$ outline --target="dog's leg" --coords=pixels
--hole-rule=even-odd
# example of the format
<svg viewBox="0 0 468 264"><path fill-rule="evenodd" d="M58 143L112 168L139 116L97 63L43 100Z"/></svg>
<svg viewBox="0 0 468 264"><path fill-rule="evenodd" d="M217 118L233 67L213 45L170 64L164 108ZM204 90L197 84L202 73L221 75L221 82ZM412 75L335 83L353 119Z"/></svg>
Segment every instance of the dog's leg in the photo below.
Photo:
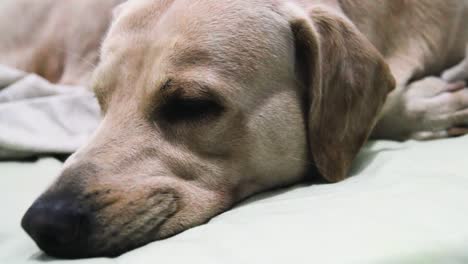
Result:
<svg viewBox="0 0 468 264"><path fill-rule="evenodd" d="M404 109L407 115L415 120L407 123L410 133L409 138L421 140L443 138L462 135L468 133L468 128L464 127L468 124L468 90L465 83L461 81L450 83L436 77L428 77L410 84L404 98L407 102Z"/></svg>
<svg viewBox="0 0 468 264"><path fill-rule="evenodd" d="M443 72L442 77L445 81L451 82L464 80L467 81L468 79L468 46L467 44L465 59L461 62L453 67Z"/></svg>
<svg viewBox="0 0 468 264"><path fill-rule="evenodd" d="M400 140L405 140L411 138L421 140L441 138L463 135L468 133L468 90L464 81L459 81L449 82L439 77L428 77L406 84L406 77L399 80L397 75L397 88L389 96L376 126L372 135L373 138L384 138ZM455 76L463 76L459 74Z"/></svg>

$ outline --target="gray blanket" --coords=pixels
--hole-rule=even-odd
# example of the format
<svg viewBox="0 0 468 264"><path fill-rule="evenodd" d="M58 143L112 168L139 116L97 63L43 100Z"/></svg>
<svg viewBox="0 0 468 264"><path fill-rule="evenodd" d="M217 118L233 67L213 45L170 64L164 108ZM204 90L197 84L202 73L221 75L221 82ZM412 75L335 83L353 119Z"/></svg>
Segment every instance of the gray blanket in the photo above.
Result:
<svg viewBox="0 0 468 264"><path fill-rule="evenodd" d="M0 159L7 159L22 158L50 153L65 154L73 152L88 139L96 128L100 120L100 111L92 92L84 87L67 86L52 84L37 75L26 73L0 64Z"/></svg>

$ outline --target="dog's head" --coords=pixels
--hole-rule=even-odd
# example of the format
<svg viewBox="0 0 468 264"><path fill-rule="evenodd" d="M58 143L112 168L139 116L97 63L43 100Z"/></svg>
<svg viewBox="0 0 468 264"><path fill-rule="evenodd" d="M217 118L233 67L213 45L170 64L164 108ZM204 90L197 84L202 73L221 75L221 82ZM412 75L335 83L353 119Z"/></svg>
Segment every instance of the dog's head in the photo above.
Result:
<svg viewBox="0 0 468 264"><path fill-rule="evenodd" d="M334 182L345 178L353 158L370 133L378 112L394 83L389 71L376 49L344 18L318 6L307 10L293 4L281 4L274 1L204 1L178 0L174 1L134 0L118 8L114 21L102 46L101 61L94 74L95 91L104 115L103 120L93 139L67 161L60 177L30 208L23 219L23 227L46 253L61 257L111 256L182 231L205 222L247 196L260 191L300 181L313 165L328 180Z"/></svg>

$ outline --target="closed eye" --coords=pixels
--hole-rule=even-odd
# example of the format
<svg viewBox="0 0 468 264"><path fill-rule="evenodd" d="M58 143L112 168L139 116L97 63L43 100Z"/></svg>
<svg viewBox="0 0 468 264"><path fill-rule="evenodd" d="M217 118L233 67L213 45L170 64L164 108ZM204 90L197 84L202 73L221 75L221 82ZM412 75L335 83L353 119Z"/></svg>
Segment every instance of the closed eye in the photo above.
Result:
<svg viewBox="0 0 468 264"><path fill-rule="evenodd" d="M162 107L161 112L162 116L166 121L170 122L193 121L197 121L217 117L222 113L224 109L222 105L216 101L212 99L192 98L186 98L176 97L166 102Z"/></svg>

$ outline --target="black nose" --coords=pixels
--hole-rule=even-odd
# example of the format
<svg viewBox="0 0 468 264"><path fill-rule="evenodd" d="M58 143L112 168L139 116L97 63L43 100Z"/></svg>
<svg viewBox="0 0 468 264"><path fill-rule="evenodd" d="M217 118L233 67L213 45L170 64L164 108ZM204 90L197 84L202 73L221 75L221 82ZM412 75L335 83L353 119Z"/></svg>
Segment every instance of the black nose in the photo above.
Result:
<svg viewBox="0 0 468 264"><path fill-rule="evenodd" d="M44 252L53 256L68 258L73 258L81 256L87 238L89 234L89 214L82 208L79 205L75 199L61 195L55 195L52 197L46 197L38 199L28 210L24 216L21 223L24 229Z"/></svg>

